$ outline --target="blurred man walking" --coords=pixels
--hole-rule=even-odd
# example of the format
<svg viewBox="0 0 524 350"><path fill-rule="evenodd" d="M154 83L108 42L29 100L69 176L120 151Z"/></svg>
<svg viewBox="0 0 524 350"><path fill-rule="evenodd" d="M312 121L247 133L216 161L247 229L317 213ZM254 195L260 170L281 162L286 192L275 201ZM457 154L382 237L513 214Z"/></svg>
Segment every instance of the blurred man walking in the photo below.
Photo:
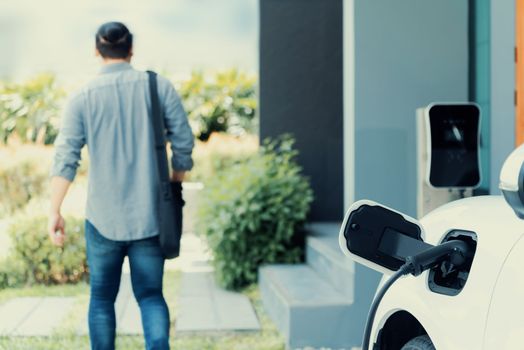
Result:
<svg viewBox="0 0 524 350"><path fill-rule="evenodd" d="M135 70L131 65L133 35L123 23L111 22L101 26L96 35L96 54L102 58L102 67L99 75L69 99L63 118L62 125L57 141L51 181L51 201L48 230L51 239L58 247L67 244L67 229L61 213L61 206L70 184L74 180L83 146L87 144L89 153L89 175L86 217L86 232L87 256L90 273L89 331L92 350L114 349L116 325L114 303L118 292L123 261L125 257L129 258L133 291L140 307L147 350L169 349L169 313L162 291L164 259L159 246L158 236L159 232L156 210L158 201L158 177L155 154L155 141L150 114L151 100L147 73ZM194 140L181 101L170 81L158 76L158 95L166 129L166 136L172 147L172 181L183 181L185 171L190 170L193 164L191 156Z"/></svg>

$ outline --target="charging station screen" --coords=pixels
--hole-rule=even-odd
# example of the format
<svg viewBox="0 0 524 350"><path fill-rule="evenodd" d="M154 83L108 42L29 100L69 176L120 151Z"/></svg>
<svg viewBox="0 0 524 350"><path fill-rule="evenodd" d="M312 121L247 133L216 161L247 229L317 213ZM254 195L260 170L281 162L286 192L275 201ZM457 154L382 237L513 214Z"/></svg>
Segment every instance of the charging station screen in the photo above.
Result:
<svg viewBox="0 0 524 350"><path fill-rule="evenodd" d="M478 142L480 115L478 107L474 105L434 105L429 111L429 123L431 139L431 152L429 182L434 187L453 187L457 188L476 187L480 181L479 156L479 146Z"/></svg>

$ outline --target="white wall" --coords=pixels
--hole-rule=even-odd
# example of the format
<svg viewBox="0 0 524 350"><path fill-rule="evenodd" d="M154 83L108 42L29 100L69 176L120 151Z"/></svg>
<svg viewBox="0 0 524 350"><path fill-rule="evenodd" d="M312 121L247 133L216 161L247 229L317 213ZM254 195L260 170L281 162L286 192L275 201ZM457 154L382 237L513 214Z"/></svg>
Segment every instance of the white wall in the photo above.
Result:
<svg viewBox="0 0 524 350"><path fill-rule="evenodd" d="M394 1L378 0L345 0L344 20L345 84L345 134L346 184L346 206L354 199L366 198L375 200L412 215L416 213L416 161L415 156L416 138L415 109L435 101L466 101L468 96L468 43L467 39L468 13L467 0L398 0Z"/></svg>
<svg viewBox="0 0 524 350"><path fill-rule="evenodd" d="M353 200L365 198L372 199L414 216L416 212L416 109L435 101L462 101L468 98L468 79L467 0L344 0L344 130L345 204L346 208ZM381 275L356 263L355 270L355 299L351 312L356 325L363 325ZM351 331L357 339L363 330L356 326Z"/></svg>
<svg viewBox="0 0 524 350"><path fill-rule="evenodd" d="M355 138L354 128L355 110L355 93L354 86L355 78L354 65L355 61L354 42L355 37L354 28L354 0L343 0L343 41L344 45L343 50L344 61L343 72L343 96L344 102L343 106L344 110L344 160L344 208L347 209L354 200L355 196L354 180L355 176L354 150Z"/></svg>

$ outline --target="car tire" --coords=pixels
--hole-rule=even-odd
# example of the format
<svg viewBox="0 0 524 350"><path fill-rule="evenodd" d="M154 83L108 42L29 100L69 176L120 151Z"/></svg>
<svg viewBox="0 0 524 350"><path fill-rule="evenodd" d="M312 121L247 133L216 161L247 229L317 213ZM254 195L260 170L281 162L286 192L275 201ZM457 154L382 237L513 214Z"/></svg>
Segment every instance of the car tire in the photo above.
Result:
<svg viewBox="0 0 524 350"><path fill-rule="evenodd" d="M412 339L401 348L401 350L435 350L435 348L429 336L427 335L423 335Z"/></svg>

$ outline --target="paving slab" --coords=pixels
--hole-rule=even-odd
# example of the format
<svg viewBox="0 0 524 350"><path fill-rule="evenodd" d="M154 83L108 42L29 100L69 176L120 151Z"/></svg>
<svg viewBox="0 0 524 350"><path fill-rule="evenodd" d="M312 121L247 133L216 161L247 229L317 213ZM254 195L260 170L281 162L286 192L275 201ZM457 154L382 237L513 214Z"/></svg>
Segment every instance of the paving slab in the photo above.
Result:
<svg viewBox="0 0 524 350"><path fill-rule="evenodd" d="M257 316L248 298L242 294L223 290L217 286L211 272L187 272L183 274L181 289L178 302L178 313L175 327L176 331L183 332L217 331L260 330L260 325Z"/></svg>
<svg viewBox="0 0 524 350"><path fill-rule="evenodd" d="M211 277L209 273L193 272L188 273L183 273L181 279L181 288L179 293L179 297L202 297L211 298L214 289L216 289L215 284Z"/></svg>
<svg viewBox="0 0 524 350"><path fill-rule="evenodd" d="M205 241L199 236L191 232L184 232L181 241L181 249L180 256L175 259L165 261L165 270L180 270L186 272L207 272L212 271L212 267L209 262L211 255Z"/></svg>
<svg viewBox="0 0 524 350"><path fill-rule="evenodd" d="M211 298L199 296L195 297L180 297L178 301L180 311L177 314L175 327L176 331L210 331L219 329L220 324Z"/></svg>
<svg viewBox="0 0 524 350"><path fill-rule="evenodd" d="M258 330L261 328L257 317L249 299L242 294L216 289L214 296L215 305L221 329L230 330Z"/></svg>
<svg viewBox="0 0 524 350"><path fill-rule="evenodd" d="M117 313L117 333L122 334L143 334L140 310L133 293L130 274L124 273L121 277L121 283L115 306Z"/></svg>
<svg viewBox="0 0 524 350"><path fill-rule="evenodd" d="M132 291L131 279L129 274L123 274L121 278L121 283L119 292L120 300L118 296L117 299L116 306L122 305L119 310L117 321L117 333L122 334L143 334L140 310Z"/></svg>
<svg viewBox="0 0 524 350"><path fill-rule="evenodd" d="M52 334L53 330L58 327L64 316L71 311L75 297L21 297L12 299L0 306L0 315L3 315L0 319L0 336L44 336Z"/></svg>
<svg viewBox="0 0 524 350"><path fill-rule="evenodd" d="M132 291L131 279L129 273L122 273L119 291L115 304L115 312L117 327L117 334L133 335L137 334L139 335L143 334L143 331L141 319L140 310ZM78 333L82 335L88 334L88 320L86 315L79 328Z"/></svg>
<svg viewBox="0 0 524 350"><path fill-rule="evenodd" d="M11 335L15 331L17 327L25 321L41 301L41 297L28 297L26 298L15 298L8 301L0 306L0 315L3 315L0 319L0 335L4 336Z"/></svg>
<svg viewBox="0 0 524 350"><path fill-rule="evenodd" d="M62 297L44 297L38 306L22 324L15 330L14 335L27 336L46 336L51 334L55 328L59 325L62 320L71 310L73 306L75 298L71 297L66 298Z"/></svg>

